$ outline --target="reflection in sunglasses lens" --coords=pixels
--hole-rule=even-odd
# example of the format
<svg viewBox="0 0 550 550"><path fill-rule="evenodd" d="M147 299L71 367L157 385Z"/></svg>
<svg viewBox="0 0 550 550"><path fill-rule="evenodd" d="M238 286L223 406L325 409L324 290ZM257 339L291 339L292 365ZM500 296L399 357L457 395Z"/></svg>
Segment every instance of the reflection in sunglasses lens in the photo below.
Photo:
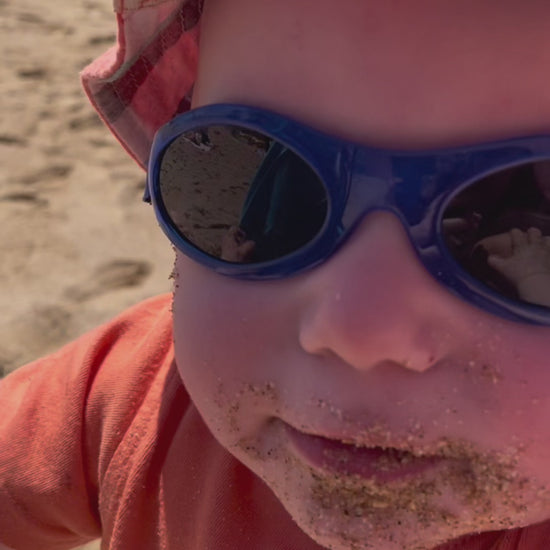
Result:
<svg viewBox="0 0 550 550"><path fill-rule="evenodd" d="M550 307L550 160L534 163L529 163L499 171L473 183L456 195L446 209L443 220L443 233L448 248L457 261L473 276L495 291L513 300Z"/></svg>
<svg viewBox="0 0 550 550"><path fill-rule="evenodd" d="M245 263L257 263L280 258L301 248L316 237L327 216L327 197L324 185L313 170L296 154L278 142L257 132L238 127L212 126L187 132L178 137L168 148L163 156L160 173L160 188L162 200L172 224L183 237L201 251L228 262Z"/></svg>

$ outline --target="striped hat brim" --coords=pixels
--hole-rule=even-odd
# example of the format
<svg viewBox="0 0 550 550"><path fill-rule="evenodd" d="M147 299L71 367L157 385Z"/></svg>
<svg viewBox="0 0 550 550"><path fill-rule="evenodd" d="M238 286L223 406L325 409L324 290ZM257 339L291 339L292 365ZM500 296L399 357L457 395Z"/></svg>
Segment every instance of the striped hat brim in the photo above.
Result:
<svg viewBox="0 0 550 550"><path fill-rule="evenodd" d="M202 11L203 0L114 0L118 29L116 44L82 71L81 79L85 92L100 116L123 146L142 167L146 168L153 136L159 128L179 113L184 112L190 108L190 98L197 72L199 35L199 22Z"/></svg>

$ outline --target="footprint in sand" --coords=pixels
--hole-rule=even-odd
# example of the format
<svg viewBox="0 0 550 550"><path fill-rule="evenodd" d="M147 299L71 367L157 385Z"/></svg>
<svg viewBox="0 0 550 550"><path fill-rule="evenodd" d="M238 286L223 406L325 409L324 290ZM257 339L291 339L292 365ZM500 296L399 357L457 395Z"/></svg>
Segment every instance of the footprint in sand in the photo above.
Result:
<svg viewBox="0 0 550 550"><path fill-rule="evenodd" d="M93 113L80 116L76 117L68 121L68 125L69 129L75 131L87 130L87 129L96 127L101 128L104 126L99 116Z"/></svg>
<svg viewBox="0 0 550 550"><path fill-rule="evenodd" d="M43 169L16 179L15 180L16 182L29 185L31 184L44 182L68 177L74 168L72 165L64 164L55 165L49 166Z"/></svg>
<svg viewBox="0 0 550 550"><path fill-rule="evenodd" d="M17 317L10 320L9 324L2 325L3 341L0 345L0 377L8 373L19 366L28 362L41 355L54 350L74 336L73 314L65 307L53 304L42 304L34 307Z"/></svg>
<svg viewBox="0 0 550 550"><path fill-rule="evenodd" d="M17 71L18 77L24 79L39 80L46 79L48 75L47 70L43 67L30 67L26 68L23 68Z"/></svg>
<svg viewBox="0 0 550 550"><path fill-rule="evenodd" d="M19 136L10 134L0 134L0 145L11 146L17 146L24 147L28 145L28 140Z"/></svg>
<svg viewBox="0 0 550 550"><path fill-rule="evenodd" d="M35 193L19 192L15 192L11 193L0 195L0 202L8 202L17 203L36 206L42 207L46 207L49 205L49 201L36 195Z"/></svg>
<svg viewBox="0 0 550 550"><path fill-rule="evenodd" d="M113 33L102 35L98 35L90 37L87 43L92 46L99 46L103 45L110 46L116 42L116 35Z"/></svg>
<svg viewBox="0 0 550 550"><path fill-rule="evenodd" d="M116 260L101 265L97 268L89 280L81 284L68 288L65 293L68 298L77 302L82 302L94 297L116 290L140 285L149 276L152 271L152 264L148 262L135 260Z"/></svg>
<svg viewBox="0 0 550 550"><path fill-rule="evenodd" d="M18 21L24 23L36 25L40 28L40 32L48 31L51 32L61 32L66 35L74 34L75 30L73 27L65 25L53 20L49 21L37 14L29 12L22 12L16 15Z"/></svg>
<svg viewBox="0 0 550 550"><path fill-rule="evenodd" d="M72 313L63 307L56 305L44 305L38 307L33 310L31 320L27 314L19 323L25 326L27 340L32 339L34 347L38 349L55 346L59 343L66 341L71 325Z"/></svg>
<svg viewBox="0 0 550 550"><path fill-rule="evenodd" d="M19 364L19 358L17 353L4 349L0 346L0 378L6 375L12 370Z"/></svg>

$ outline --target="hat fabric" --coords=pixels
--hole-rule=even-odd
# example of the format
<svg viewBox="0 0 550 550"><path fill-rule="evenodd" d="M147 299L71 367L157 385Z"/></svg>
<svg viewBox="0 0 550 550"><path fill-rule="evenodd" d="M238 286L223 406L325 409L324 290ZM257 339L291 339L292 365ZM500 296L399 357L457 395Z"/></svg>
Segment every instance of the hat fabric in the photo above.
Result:
<svg viewBox="0 0 550 550"><path fill-rule="evenodd" d="M202 12L203 0L113 0L118 26L117 43L104 54L85 68L80 77L85 91L94 107L119 141L142 167L146 167L153 137L157 130L176 115L190 109L190 97L197 71L199 31L198 23Z"/></svg>

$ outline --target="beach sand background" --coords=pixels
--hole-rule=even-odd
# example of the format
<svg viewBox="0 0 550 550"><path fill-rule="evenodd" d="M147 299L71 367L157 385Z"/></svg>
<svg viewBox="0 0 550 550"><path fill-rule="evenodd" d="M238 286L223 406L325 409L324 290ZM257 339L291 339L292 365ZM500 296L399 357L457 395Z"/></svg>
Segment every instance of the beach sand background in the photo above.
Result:
<svg viewBox="0 0 550 550"><path fill-rule="evenodd" d="M79 72L88 62L111 46L115 38L115 20L109 0L0 0L0 17L3 60L0 70L2 113L0 120L1 179L0 184L0 369L6 372L52 350L140 300L171 289L169 278L173 253L167 240L156 225L152 208L141 202L145 181L144 172L130 159L89 106L79 83Z"/></svg>
<svg viewBox="0 0 550 550"><path fill-rule="evenodd" d="M140 300L171 289L169 278L173 257L170 245L157 226L151 207L141 202L145 179L144 172L130 159L89 106L79 83L79 70L113 44L115 39L115 20L109 0L0 0L0 38L3 61L0 67L0 96L2 100L0 126L0 374L6 374L19 366L53 350Z"/></svg>

